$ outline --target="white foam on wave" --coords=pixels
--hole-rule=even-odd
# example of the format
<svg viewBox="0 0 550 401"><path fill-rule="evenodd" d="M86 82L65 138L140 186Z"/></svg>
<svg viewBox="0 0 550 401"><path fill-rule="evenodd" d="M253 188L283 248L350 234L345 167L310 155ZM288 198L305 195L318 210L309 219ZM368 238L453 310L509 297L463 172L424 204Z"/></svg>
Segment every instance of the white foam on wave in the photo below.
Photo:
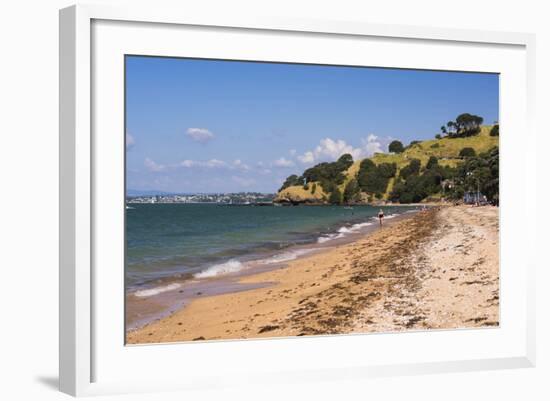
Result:
<svg viewBox="0 0 550 401"><path fill-rule="evenodd" d="M140 290L135 292L134 295L138 297L148 297L160 294L161 293L174 290L180 287L181 285L177 283L173 283L168 285L164 286L157 287L149 289Z"/></svg>
<svg viewBox="0 0 550 401"><path fill-rule="evenodd" d="M280 263L289 261L297 259L298 257L315 251L315 248L310 248L306 249L299 249L291 251L284 252L273 256L267 259L261 261L258 263L265 264L269 264Z"/></svg>
<svg viewBox="0 0 550 401"><path fill-rule="evenodd" d="M324 243L336 239L342 238L349 234L356 233L362 229L373 224L372 222L365 222L359 223L353 225L349 227L344 226L338 229L336 233L323 235L317 239L317 243Z"/></svg>
<svg viewBox="0 0 550 401"><path fill-rule="evenodd" d="M363 223L359 223L352 226L351 229L353 231L357 231L365 227L370 226L374 223L369 222L365 222Z"/></svg>
<svg viewBox="0 0 550 401"><path fill-rule="evenodd" d="M214 277L238 272L256 265L261 265L281 263L294 260L301 256L312 252L316 250L316 248L309 248L307 249L299 249L280 253L263 260L256 260L244 263L234 259L227 262L211 266L205 270L194 274L194 278L198 279Z"/></svg>
<svg viewBox="0 0 550 401"><path fill-rule="evenodd" d="M340 233L329 234L319 237L317 240L318 243L324 243L335 239L339 239L345 237L345 233L340 232Z"/></svg>
<svg viewBox="0 0 550 401"><path fill-rule="evenodd" d="M244 264L237 260L230 260L227 262L223 263L212 266L203 271L194 274L194 278L206 278L233 273L237 272L245 268Z"/></svg>
<svg viewBox="0 0 550 401"><path fill-rule="evenodd" d="M351 233L352 231L352 229L347 227L341 227L338 231L338 233L345 234Z"/></svg>

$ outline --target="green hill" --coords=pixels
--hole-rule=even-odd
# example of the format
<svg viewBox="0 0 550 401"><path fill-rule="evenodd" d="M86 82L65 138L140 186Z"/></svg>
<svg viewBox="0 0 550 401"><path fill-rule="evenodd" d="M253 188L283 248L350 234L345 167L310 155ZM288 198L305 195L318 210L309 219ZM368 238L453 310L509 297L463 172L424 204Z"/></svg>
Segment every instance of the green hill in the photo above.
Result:
<svg viewBox="0 0 550 401"><path fill-rule="evenodd" d="M402 169L407 168L413 159L420 160L420 175L424 172L431 157L435 157L443 176L453 174L466 160L458 155L463 148L472 148L478 156L498 146L500 137L489 135L493 126L481 126L478 134L465 137L447 137L413 143L405 148L402 153L378 153L368 159L378 167L385 165L396 165L395 175L388 179L385 191L376 194L361 190L357 195L354 202L366 202L376 199L389 200L396 183L404 180L400 177ZM329 203L330 193L327 182L315 181L310 181L303 185L291 185L281 188L276 198L277 202L308 203ZM337 187L339 193L344 194L347 185L353 180L360 180L361 165L365 166L364 159L353 162L347 169L342 171L343 179L332 187ZM364 188L368 180L377 178L376 173L363 177L361 182ZM308 181L303 177L297 177L299 182ZM439 194L432 194L437 198ZM311 191L314 186L316 191Z"/></svg>

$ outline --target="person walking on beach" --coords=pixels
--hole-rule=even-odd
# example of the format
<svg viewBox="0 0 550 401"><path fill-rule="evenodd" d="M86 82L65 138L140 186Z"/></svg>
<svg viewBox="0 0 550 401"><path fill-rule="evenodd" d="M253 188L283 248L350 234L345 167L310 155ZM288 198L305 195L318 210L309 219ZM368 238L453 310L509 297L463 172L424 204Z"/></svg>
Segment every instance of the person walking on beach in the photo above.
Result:
<svg viewBox="0 0 550 401"><path fill-rule="evenodd" d="M379 222L379 223L381 227L383 223L384 213L382 209L380 209L378 214Z"/></svg>

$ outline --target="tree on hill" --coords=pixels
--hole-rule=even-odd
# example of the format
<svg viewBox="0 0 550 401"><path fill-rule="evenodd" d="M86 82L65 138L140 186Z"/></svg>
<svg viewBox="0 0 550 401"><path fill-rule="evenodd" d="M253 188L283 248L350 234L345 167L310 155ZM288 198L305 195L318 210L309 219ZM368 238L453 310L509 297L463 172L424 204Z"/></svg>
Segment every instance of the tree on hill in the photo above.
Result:
<svg viewBox="0 0 550 401"><path fill-rule="evenodd" d="M462 197L465 191L476 191L479 189L482 194L486 196L488 200L498 204L499 200L499 147L494 147L488 151L480 154L479 156L466 159L465 162L458 166L454 180L455 184L452 196L457 199Z"/></svg>
<svg viewBox="0 0 550 401"><path fill-rule="evenodd" d="M371 194L385 194L389 180L389 179L395 176L397 169L397 165L394 163L382 163L377 165L369 159L364 159L361 163L357 177L358 185L362 191Z"/></svg>
<svg viewBox="0 0 550 401"><path fill-rule="evenodd" d="M408 149L411 148L416 145L421 143L422 142L418 140L414 140L409 143L409 145L404 149Z"/></svg>
<svg viewBox="0 0 550 401"><path fill-rule="evenodd" d="M341 155L339 159L335 163L343 170L347 170L353 163L353 158L351 154L347 153L342 155Z"/></svg>
<svg viewBox="0 0 550 401"><path fill-rule="evenodd" d="M316 165L304 171L303 177L307 183L319 181L325 192L331 192L331 188L335 185L340 185L344 182L345 178L344 172L353 164L353 157L349 154L344 154L335 162L324 162Z"/></svg>
<svg viewBox="0 0 550 401"><path fill-rule="evenodd" d="M492 128L490 132L490 136L499 136L499 124L495 124Z"/></svg>
<svg viewBox="0 0 550 401"><path fill-rule="evenodd" d="M437 157L433 156L430 156L430 157L425 168L429 170L433 168L438 165L438 161Z"/></svg>
<svg viewBox="0 0 550 401"><path fill-rule="evenodd" d="M441 185L444 180L451 178L456 174L455 169L447 166L442 166L435 162L431 158L430 168L426 168L421 175L419 172L408 175L406 179L400 177L396 182L390 195L392 201L403 203L415 203L424 199L428 196L440 192L442 188ZM417 162L415 162L412 170L416 171Z"/></svg>
<svg viewBox="0 0 550 401"><path fill-rule="evenodd" d="M363 170L368 170L373 169L377 166L376 165L371 159L365 159L361 161L360 166L360 171Z"/></svg>
<svg viewBox="0 0 550 401"><path fill-rule="evenodd" d="M425 189L420 176L416 175L412 175L405 181L400 180L400 181L396 183L390 197L393 201L397 201L401 203L414 203L419 202L426 197L428 193Z"/></svg>
<svg viewBox="0 0 550 401"><path fill-rule="evenodd" d="M487 167L489 168L490 174L487 181L483 184L483 192L487 197L489 201L493 201L498 204L499 200L499 147L495 147L481 155L487 162Z"/></svg>
<svg viewBox="0 0 550 401"><path fill-rule="evenodd" d="M279 192L291 186L300 186L304 185L304 179L302 176L298 176L294 174L287 178L279 190Z"/></svg>
<svg viewBox="0 0 550 401"><path fill-rule="evenodd" d="M388 148L389 152L396 153L396 154L401 153L404 151L404 147L402 143L403 142L397 141L399 140L395 140L390 143Z"/></svg>
<svg viewBox="0 0 550 401"><path fill-rule="evenodd" d="M467 113L463 113L456 117L455 121L449 121L447 124L447 128L442 127L442 133L446 135L451 138L466 137L476 135L480 132L480 127L483 122L483 118L479 116Z"/></svg>
<svg viewBox="0 0 550 401"><path fill-rule="evenodd" d="M342 195L340 191L336 186L330 194L329 199L330 200L328 200L330 204L338 205L342 203Z"/></svg>
<svg viewBox="0 0 550 401"><path fill-rule="evenodd" d="M476 157L476 153L474 149L470 147L464 147L459 153L459 157L464 158Z"/></svg>
<svg viewBox="0 0 550 401"><path fill-rule="evenodd" d="M419 159L412 159L408 165L401 169L400 173L400 177L404 179L406 179L412 175L417 175L420 171L421 163Z"/></svg>
<svg viewBox="0 0 550 401"><path fill-rule="evenodd" d="M349 204L349 203L353 203L358 201L360 197L360 189L358 183L356 179L351 179L347 184L344 190L343 197L343 202Z"/></svg>

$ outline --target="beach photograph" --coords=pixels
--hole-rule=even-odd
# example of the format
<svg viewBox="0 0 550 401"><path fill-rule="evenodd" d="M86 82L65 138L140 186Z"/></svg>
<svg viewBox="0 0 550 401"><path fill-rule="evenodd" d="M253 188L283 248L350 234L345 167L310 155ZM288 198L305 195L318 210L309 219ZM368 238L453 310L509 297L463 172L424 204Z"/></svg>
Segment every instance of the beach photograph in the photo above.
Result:
<svg viewBox="0 0 550 401"><path fill-rule="evenodd" d="M129 55L125 57L125 294L125 341L127 345L290 337L471 329L499 328L499 74L329 65L160 57Z"/></svg>

